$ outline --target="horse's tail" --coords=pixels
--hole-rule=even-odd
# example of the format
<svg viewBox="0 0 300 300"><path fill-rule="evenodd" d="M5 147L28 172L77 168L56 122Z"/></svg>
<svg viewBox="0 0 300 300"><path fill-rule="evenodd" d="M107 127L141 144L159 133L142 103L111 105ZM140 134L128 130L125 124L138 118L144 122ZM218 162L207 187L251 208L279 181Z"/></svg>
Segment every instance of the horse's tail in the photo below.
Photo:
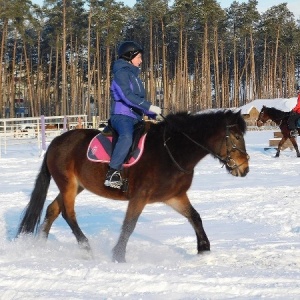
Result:
<svg viewBox="0 0 300 300"><path fill-rule="evenodd" d="M33 190L31 196L30 200L24 212L22 220L19 225L18 230L17 236L22 233L34 233L36 230L40 222L42 212L46 198L48 189L50 184L51 176L46 162L47 158L47 153L46 151L40 171L36 179L35 185Z"/></svg>

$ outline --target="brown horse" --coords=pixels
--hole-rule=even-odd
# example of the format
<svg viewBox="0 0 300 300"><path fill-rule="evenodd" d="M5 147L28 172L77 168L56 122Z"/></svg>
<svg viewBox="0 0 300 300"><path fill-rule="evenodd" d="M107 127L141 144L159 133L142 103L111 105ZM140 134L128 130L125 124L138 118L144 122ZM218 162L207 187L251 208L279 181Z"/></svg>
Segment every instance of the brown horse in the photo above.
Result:
<svg viewBox="0 0 300 300"><path fill-rule="evenodd" d="M269 108L270 107L263 106L259 114L257 121L257 126L260 127L269 120L272 120L280 129L282 134L282 138L279 143L277 149L275 156L275 157L279 157L281 149L281 148L288 138L291 142L292 143L297 154L297 157L300 157L300 153L298 147L297 141L296 141L295 137L291 136L290 134L290 130L288 126L288 120L290 113L291 112L285 112L280 110L273 107Z"/></svg>
<svg viewBox="0 0 300 300"><path fill-rule="evenodd" d="M249 170L248 161L249 157L245 148L244 134L246 130L245 122L240 112L234 112L230 110L216 110L194 115L182 113L168 115L163 121L152 125L148 131L143 154L140 159L134 166L124 169L123 175L128 181L128 190L124 192L104 186L103 182L108 168L107 164L91 162L87 158L87 149L90 141L100 131L92 129L77 129L69 131L55 138L48 147L29 202L18 229L18 234L36 232L39 223L52 176L60 192L52 203L48 206L44 221L38 231L39 235L47 238L52 224L61 212L81 247L90 250L90 246L87 238L80 229L76 219L74 207L75 197L85 189L103 197L120 200L128 200L128 207L119 238L117 243L113 250L113 261L125 262L126 245L146 204L157 202L164 202L189 220L196 233L198 253L210 249L210 244L203 227L201 217L191 204L187 195L187 191L191 186L194 168L201 159L210 154L219 160L233 176L246 176Z"/></svg>

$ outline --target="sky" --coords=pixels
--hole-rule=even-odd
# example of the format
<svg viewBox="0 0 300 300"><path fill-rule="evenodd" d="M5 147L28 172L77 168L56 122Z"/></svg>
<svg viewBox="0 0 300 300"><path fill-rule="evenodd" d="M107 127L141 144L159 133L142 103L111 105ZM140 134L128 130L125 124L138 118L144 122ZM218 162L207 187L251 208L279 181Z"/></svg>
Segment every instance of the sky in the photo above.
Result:
<svg viewBox="0 0 300 300"><path fill-rule="evenodd" d="M265 11L269 8L275 5L278 5L282 3L287 3L287 5L290 11L293 12L296 18L300 19L300 9L299 0L259 0L258 3L258 9L261 13ZM220 4L222 8L228 8L234 0L221 0L223 1L218 1ZM124 4L129 6L133 6L136 2L136 0L123 0ZM36 4L42 5L43 1L44 0L32 0L33 3L38 3ZM243 2L247 2L246 0L244 1L236 1L241 3Z"/></svg>
<svg viewBox="0 0 300 300"><path fill-rule="evenodd" d="M275 132L266 128L258 131L248 131L245 136L247 152L250 156L250 170L246 177L235 177L227 173L218 160L208 155L196 166L192 185L188 193L191 202L202 218L204 228L211 243L211 251L197 256L195 234L188 221L165 204L153 204L146 206L128 243L126 257L128 263L120 264L111 261L111 252L118 238L127 206L126 202L109 200L84 191L76 199L76 213L79 224L89 240L93 251L93 259L80 249L70 229L61 216L52 225L47 244L30 236L14 239L21 214L28 202L42 159L36 139L9 139L5 153L2 139L0 166L0 299L11 300L21 299L32 300L122 300L126 299L135 300L193 300L198 299L225 300L248 300L267 299L290 300L299 299L300 275L300 209L299 192L300 160L293 149L288 148L282 151L279 158L274 158L275 149L266 149ZM57 187L51 182L42 218L46 208L57 195Z"/></svg>

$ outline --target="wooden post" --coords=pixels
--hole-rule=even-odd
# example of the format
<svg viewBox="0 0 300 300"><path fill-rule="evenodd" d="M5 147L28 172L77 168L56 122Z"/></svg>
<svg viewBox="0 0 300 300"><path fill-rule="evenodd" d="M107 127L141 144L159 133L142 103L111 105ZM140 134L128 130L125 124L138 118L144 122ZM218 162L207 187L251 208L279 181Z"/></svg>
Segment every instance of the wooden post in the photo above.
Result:
<svg viewBox="0 0 300 300"><path fill-rule="evenodd" d="M67 130L67 119L66 115L64 115L63 128L63 132L66 132Z"/></svg>
<svg viewBox="0 0 300 300"><path fill-rule="evenodd" d="M41 128L42 144L42 151L46 151L46 142L45 127L45 119L44 115L41 115Z"/></svg>
<svg viewBox="0 0 300 300"><path fill-rule="evenodd" d="M78 118L78 123L76 127L74 128L78 129L82 129L83 128L82 124L82 120L79 116Z"/></svg>

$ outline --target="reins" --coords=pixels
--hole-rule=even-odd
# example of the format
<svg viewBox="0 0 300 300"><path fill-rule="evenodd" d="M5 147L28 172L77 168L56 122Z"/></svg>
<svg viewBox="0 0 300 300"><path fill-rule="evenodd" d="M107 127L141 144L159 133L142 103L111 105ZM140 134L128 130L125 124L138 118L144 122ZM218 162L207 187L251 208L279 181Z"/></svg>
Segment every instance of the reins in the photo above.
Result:
<svg viewBox="0 0 300 300"><path fill-rule="evenodd" d="M169 156L177 168L181 171L186 174L190 174L194 171L192 170L190 171L186 170L179 165L172 154L168 146L167 145L167 141L171 139L171 138L170 136L167 140L165 135L166 133L166 128L165 126L163 135L164 137L164 146L166 149L169 155Z"/></svg>
<svg viewBox="0 0 300 300"><path fill-rule="evenodd" d="M237 165L236 165L235 161L231 158L230 153L233 151L237 150L241 152L242 153L246 154L246 152L239 148L234 144L230 138L229 132L229 128L236 126L238 124L235 124L231 125L226 125L226 134L221 143L220 144L220 150L225 140L226 144L226 150L227 150L225 159L221 157L221 156L202 144L196 141L184 132L180 131L179 132L183 135L189 140L197 146L208 152L210 154L221 161L225 166L225 164L233 170L234 169L238 168L238 167L243 164ZM181 167L172 154L167 144L167 143L171 138L172 137L166 138L166 127L164 127L163 138L164 142L164 146L166 149L168 154L172 161L178 169L186 174L191 174L193 171L186 170L182 167ZM228 140L229 141L231 142L231 149L229 150ZM165 117L161 115L163 119L167 122Z"/></svg>
<svg viewBox="0 0 300 300"><path fill-rule="evenodd" d="M176 161L169 148L167 144L167 143L171 138L170 136L167 140L166 137L166 127L164 127L163 138L164 143L164 147L166 148L168 154L172 161L178 169L182 172L186 174L190 174L194 171L192 170L190 171L186 170L180 166L178 162ZM160 115L167 124L167 121L165 117L161 114Z"/></svg>

